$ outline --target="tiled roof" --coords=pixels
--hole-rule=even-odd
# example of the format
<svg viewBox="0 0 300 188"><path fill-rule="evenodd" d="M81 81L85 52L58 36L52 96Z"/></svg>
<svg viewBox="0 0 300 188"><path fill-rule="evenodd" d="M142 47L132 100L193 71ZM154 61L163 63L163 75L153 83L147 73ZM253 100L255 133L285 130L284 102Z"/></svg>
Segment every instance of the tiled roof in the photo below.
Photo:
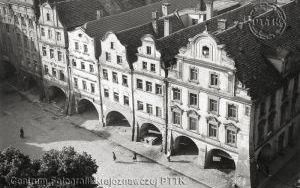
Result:
<svg viewBox="0 0 300 188"><path fill-rule="evenodd" d="M101 10L107 15L101 3L97 0L70 0L72 1L67 1L57 2L53 5L56 6L58 15L63 25L68 29L73 29L71 28L77 27L89 21L97 19L96 18L97 14L97 10Z"/></svg>
<svg viewBox="0 0 300 188"><path fill-rule="evenodd" d="M270 40L262 40L253 35L250 30L246 20L253 6L252 4L249 4L221 15L217 16L212 19L200 24L182 30L174 33L169 36L157 40L156 43L162 54L162 58L166 62L172 61L180 48L186 46L189 38L191 38L207 29L217 40L218 44L225 44L225 48L230 57L234 60L237 71L237 78L249 88L251 97L254 99L264 96L281 86L284 79L282 76L269 61L268 62L262 53L264 46L270 46L276 48L281 47L296 51L297 44L300 38L300 25L299 14L300 3L293 2L283 6L283 8L287 16L287 29L282 35ZM221 18L226 19L229 26L227 30L219 33L213 32L217 30L217 20ZM242 24L238 24L234 21L245 22Z"/></svg>

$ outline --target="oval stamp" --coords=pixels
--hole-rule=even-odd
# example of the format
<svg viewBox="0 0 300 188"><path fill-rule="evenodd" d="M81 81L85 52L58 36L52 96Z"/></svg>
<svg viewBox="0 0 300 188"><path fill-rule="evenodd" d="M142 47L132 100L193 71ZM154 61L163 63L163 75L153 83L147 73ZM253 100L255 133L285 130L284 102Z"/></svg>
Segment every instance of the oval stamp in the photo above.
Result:
<svg viewBox="0 0 300 188"><path fill-rule="evenodd" d="M255 4L249 15L250 20L249 27L251 32L257 37L261 39L272 39L282 34L285 30L287 25L286 22L286 15L283 9L277 5L273 3L264 2L262 3Z"/></svg>

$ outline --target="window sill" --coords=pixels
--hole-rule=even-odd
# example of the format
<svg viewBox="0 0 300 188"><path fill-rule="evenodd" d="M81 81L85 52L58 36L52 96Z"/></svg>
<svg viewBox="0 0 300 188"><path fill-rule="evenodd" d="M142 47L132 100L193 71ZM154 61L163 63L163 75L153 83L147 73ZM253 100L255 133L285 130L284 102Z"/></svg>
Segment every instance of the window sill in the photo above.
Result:
<svg viewBox="0 0 300 188"><path fill-rule="evenodd" d="M225 145L233 148L237 148L237 145L235 144L225 143Z"/></svg>
<svg viewBox="0 0 300 188"><path fill-rule="evenodd" d="M209 88L216 89L216 90L220 90L220 87L218 86L213 85L209 85Z"/></svg>
<svg viewBox="0 0 300 188"><path fill-rule="evenodd" d="M171 102L180 104L181 106L183 104L181 100L171 100Z"/></svg>
<svg viewBox="0 0 300 188"><path fill-rule="evenodd" d="M128 87L128 84L122 84L122 86L127 87Z"/></svg>
<svg viewBox="0 0 300 188"><path fill-rule="evenodd" d="M188 105L189 108L194 108L192 109L200 110L199 106L197 105Z"/></svg>
<svg viewBox="0 0 300 188"><path fill-rule="evenodd" d="M218 117L220 117L220 114L218 112L212 111L208 111L208 114L210 114L214 115Z"/></svg>
<svg viewBox="0 0 300 188"><path fill-rule="evenodd" d="M236 123L239 122L237 118L231 117L226 117L227 120L235 121Z"/></svg>
<svg viewBox="0 0 300 188"><path fill-rule="evenodd" d="M198 84L201 83L197 80L193 80L189 79L188 81L192 83Z"/></svg>

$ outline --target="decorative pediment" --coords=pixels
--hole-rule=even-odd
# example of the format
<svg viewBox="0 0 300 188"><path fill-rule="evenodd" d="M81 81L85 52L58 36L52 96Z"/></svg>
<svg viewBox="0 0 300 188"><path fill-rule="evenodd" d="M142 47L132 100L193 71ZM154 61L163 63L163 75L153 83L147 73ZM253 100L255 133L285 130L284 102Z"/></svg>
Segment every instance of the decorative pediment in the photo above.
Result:
<svg viewBox="0 0 300 188"><path fill-rule="evenodd" d="M173 111L183 113L183 111L179 106L175 105L173 106L171 106L171 111Z"/></svg>
<svg viewBox="0 0 300 188"><path fill-rule="evenodd" d="M199 119L201 117L200 114L199 114L194 110L190 110L188 111L187 112L188 117L189 116L193 116L198 118Z"/></svg>
<svg viewBox="0 0 300 188"><path fill-rule="evenodd" d="M234 124L235 123L226 123L228 124L224 124L226 129L232 129L237 131L235 132L237 132L241 129Z"/></svg>
<svg viewBox="0 0 300 188"><path fill-rule="evenodd" d="M206 118L208 123L213 123L219 125L220 125L221 122L215 117L213 116L209 116L207 117Z"/></svg>

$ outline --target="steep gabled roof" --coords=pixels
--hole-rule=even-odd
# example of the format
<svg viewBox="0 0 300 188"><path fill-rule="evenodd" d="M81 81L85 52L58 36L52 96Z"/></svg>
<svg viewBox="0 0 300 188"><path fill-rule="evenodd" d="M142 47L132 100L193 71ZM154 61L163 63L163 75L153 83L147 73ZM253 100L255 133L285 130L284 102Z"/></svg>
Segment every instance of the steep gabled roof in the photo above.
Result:
<svg viewBox="0 0 300 188"><path fill-rule="evenodd" d="M70 0L72 1L67 1L55 2L51 5L56 7L59 18L63 25L69 30L79 26L89 21L94 20L97 18L97 10L102 10L106 16L107 14L104 8L101 3L97 0Z"/></svg>

